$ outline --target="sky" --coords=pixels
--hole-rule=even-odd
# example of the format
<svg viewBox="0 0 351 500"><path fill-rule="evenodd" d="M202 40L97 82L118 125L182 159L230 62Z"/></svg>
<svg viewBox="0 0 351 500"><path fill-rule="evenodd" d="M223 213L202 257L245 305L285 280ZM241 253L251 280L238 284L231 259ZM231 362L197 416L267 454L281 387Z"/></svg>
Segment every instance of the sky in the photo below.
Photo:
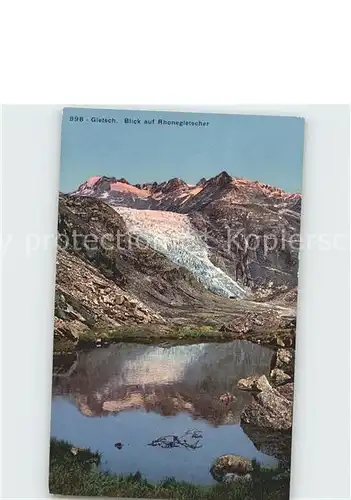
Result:
<svg viewBox="0 0 351 500"><path fill-rule="evenodd" d="M73 191L90 176L101 175L127 179L131 184L168 180L177 176L190 184L195 184L202 178L212 177L223 171L227 171L230 175L264 182L281 188L289 192L301 192L304 131L304 122L302 118L272 116L215 114L117 110L82 108L64 108L62 126L60 191L67 193ZM207 126L182 126L158 124L158 120L195 121L209 122ZM107 123L92 121L99 118L115 119L115 123ZM140 120L140 123L125 123L125 119Z"/></svg>

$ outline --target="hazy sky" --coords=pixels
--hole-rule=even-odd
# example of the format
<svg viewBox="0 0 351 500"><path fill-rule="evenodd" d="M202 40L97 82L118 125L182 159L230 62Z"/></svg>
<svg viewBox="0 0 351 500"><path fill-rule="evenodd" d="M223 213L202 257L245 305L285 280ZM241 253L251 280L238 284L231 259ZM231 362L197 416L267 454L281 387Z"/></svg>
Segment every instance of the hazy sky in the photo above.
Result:
<svg viewBox="0 0 351 500"><path fill-rule="evenodd" d="M209 178L224 170L231 175L272 184L291 192L301 191L304 127L304 120L300 118L245 115L235 115L138 111L66 108L63 115L60 188L64 192L73 191L77 186L93 175L102 175L126 178L131 184L167 180L174 177L179 177L191 184L197 182L201 177ZM209 122L208 126L177 126L156 124L159 119ZM100 123L91 121L92 117L114 118L118 123ZM140 119L140 124L124 124L124 118ZM82 117L83 121L70 121L70 117ZM143 124L144 120L154 120L155 124Z"/></svg>

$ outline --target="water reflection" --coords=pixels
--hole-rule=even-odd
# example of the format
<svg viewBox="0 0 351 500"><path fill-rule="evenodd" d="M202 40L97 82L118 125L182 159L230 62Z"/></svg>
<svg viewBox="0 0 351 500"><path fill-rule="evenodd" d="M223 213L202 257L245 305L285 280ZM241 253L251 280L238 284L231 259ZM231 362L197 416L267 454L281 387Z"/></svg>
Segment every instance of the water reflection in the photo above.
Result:
<svg viewBox="0 0 351 500"><path fill-rule="evenodd" d="M130 410L143 410L156 412L164 416L175 415L180 412L187 412L195 419L204 419L214 425L238 423L240 414L244 406L251 398L250 394L237 390L236 386L238 379L257 373L268 373L272 353L269 349L242 340L224 344L201 344L166 347L126 343L115 344L105 348L79 353L73 363L54 378L53 394L68 394L85 416L98 416ZM233 402L227 405L220 401L220 395L228 391L235 396Z"/></svg>
<svg viewBox="0 0 351 500"><path fill-rule="evenodd" d="M236 389L237 379L257 373L268 373L272 352L267 348L243 341L237 341L224 344L202 344L165 347L124 343L80 353L67 358L55 358L54 367L51 435L60 439L65 439L81 447L88 447L103 453L102 468L120 474L130 474L139 471L150 481L158 481L171 476L177 479L202 484L210 484L214 482L210 472L211 463L220 455L228 453L238 454L250 459L254 458L263 464L273 466L277 464L275 457L260 450L239 424L241 411L246 403L251 400L251 394ZM150 446L149 444L164 436L185 436L189 429L196 429L197 435L201 435L201 447L167 446ZM225 391L235 396L234 401L227 405L220 401L220 397ZM114 446L118 441L123 445L119 450Z"/></svg>

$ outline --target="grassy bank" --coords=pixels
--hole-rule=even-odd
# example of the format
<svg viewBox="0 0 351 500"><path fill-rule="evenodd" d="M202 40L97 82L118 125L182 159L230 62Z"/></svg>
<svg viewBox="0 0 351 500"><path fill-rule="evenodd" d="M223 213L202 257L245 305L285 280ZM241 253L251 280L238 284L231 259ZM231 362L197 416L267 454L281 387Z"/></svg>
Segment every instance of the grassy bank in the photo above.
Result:
<svg viewBox="0 0 351 500"><path fill-rule="evenodd" d="M67 338L54 339L54 352L57 354L62 354L74 352L83 348L95 347L99 338L102 343L132 342L146 344L188 343L207 342L227 342L238 339L245 340L275 348L285 346L289 347L294 346L294 333L283 331L269 331L240 333L220 331L212 326L178 326L166 327L162 325L140 325L130 327L122 326L114 329L94 330L80 333L78 341Z"/></svg>
<svg viewBox="0 0 351 500"><path fill-rule="evenodd" d="M54 353L64 353L71 352L77 349L88 347L94 347L99 339L103 342L111 343L122 342L149 343L153 344L158 343L176 342L178 343L215 342L223 342L233 339L233 334L228 332L221 332L210 325L192 326L179 326L175 325L169 326L154 324L150 325L122 326L114 329L92 330L80 333L78 342L70 339L54 339Z"/></svg>
<svg viewBox="0 0 351 500"><path fill-rule="evenodd" d="M138 473L128 476L118 476L103 472L99 472L97 468L100 462L100 454L89 450L79 450L68 443L51 439L49 488L52 494L87 496L104 496L138 498L150 498L188 500L282 500L288 499L289 477L287 473L269 469L261 469L256 463L252 477L252 481L240 481L229 485L221 484L210 486L199 486L177 481L171 478L165 480L157 484L151 484Z"/></svg>

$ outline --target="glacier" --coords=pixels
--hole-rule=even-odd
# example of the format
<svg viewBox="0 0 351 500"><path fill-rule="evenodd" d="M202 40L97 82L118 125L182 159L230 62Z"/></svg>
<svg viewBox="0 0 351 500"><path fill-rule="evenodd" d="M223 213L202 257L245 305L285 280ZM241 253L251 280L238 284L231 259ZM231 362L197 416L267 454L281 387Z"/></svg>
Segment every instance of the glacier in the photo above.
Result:
<svg viewBox="0 0 351 500"><path fill-rule="evenodd" d="M200 235L192 226L187 215L164 211L144 210L122 207L113 207L125 221L128 231L145 242L151 247L163 254L171 261L189 270L207 289L216 294L226 297L246 298L248 294L238 283L210 261L206 243L202 240Z"/></svg>

